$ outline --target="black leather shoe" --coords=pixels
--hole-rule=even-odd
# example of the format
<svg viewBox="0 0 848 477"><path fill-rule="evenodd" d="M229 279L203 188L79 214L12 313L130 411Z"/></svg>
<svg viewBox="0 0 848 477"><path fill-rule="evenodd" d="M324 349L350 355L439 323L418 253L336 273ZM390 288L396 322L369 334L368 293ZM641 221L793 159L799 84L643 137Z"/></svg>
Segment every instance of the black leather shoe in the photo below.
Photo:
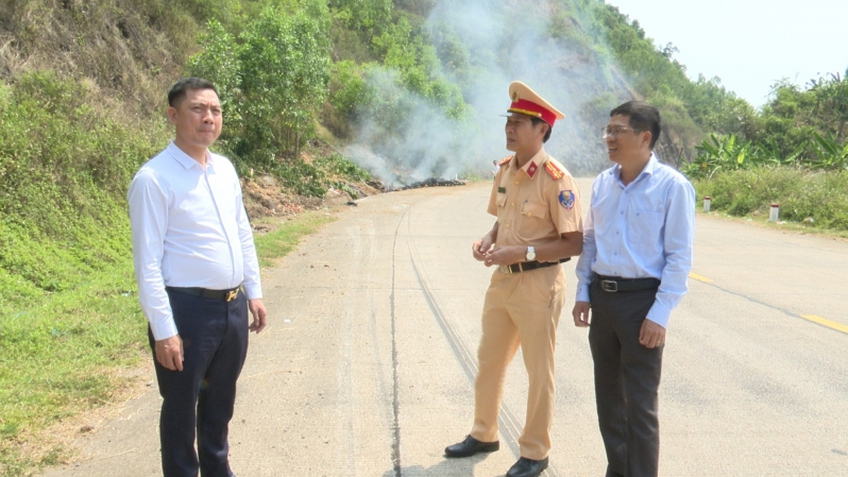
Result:
<svg viewBox="0 0 848 477"><path fill-rule="evenodd" d="M509 470L506 477L538 477L548 466L548 459L547 457L541 460L533 460L522 456Z"/></svg>
<svg viewBox="0 0 848 477"><path fill-rule="evenodd" d="M472 456L478 453L487 452L493 452L499 450L499 441L489 442L481 442L468 435L462 442L449 446L445 448L445 457L467 457Z"/></svg>

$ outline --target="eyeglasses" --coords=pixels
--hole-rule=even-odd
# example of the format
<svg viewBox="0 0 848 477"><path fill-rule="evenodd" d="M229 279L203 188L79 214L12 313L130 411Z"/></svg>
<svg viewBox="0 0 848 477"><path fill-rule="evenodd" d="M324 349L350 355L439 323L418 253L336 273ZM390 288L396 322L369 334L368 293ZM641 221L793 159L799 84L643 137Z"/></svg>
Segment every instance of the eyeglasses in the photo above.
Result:
<svg viewBox="0 0 848 477"><path fill-rule="evenodd" d="M628 127L620 126L614 127L606 126L601 129L602 137L604 139L611 137L618 137L626 131L632 131L636 132L638 130Z"/></svg>

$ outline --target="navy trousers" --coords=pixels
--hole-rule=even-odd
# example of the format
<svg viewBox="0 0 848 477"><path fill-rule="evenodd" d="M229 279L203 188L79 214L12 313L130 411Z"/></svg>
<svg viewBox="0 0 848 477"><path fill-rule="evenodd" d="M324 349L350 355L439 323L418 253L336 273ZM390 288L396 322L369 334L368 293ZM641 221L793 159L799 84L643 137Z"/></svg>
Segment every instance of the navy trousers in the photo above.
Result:
<svg viewBox="0 0 848 477"><path fill-rule="evenodd" d="M658 394L661 372L663 346L649 350L638 342L641 326L655 299L656 289L612 293L604 291L595 279L590 287L591 319L589 341L594 363L595 392L600 431L604 442L608 463L606 477L656 477L658 473L659 443Z"/></svg>
<svg viewBox="0 0 848 477"><path fill-rule="evenodd" d="M163 477L197 477L199 470L202 477L233 477L228 462L228 424L232 417L236 393L236 383L246 357L248 342L248 310L246 297L240 292L237 299L227 302L221 299L205 298L168 290L170 302L179 334L183 341L184 359L182 371L170 371L154 360L159 389L163 402L160 417L160 434ZM148 330L151 349L155 345L152 333ZM195 437L197 441L197 452L195 448Z"/></svg>

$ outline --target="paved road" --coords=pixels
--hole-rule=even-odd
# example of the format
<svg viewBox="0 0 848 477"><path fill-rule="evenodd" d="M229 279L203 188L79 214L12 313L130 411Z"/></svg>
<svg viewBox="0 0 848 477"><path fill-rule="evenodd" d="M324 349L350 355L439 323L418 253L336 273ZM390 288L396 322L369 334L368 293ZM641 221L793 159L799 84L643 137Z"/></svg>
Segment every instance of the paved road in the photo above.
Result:
<svg viewBox="0 0 848 477"><path fill-rule="evenodd" d="M264 277L271 327L252 340L231 431L233 470L242 477L301 476L435 477L503 475L517 457L517 437L523 422L526 382L519 355L509 371L502 415L501 451L468 459L445 460L442 448L464 437L471 425L480 311L490 271L472 259L469 245L490 228L493 219L484 213L489 186L481 184L464 187L410 190L368 198L341 213L341 219L310 238ZM690 292L673 315L666 349L660 408L662 431L661 476L848 476L848 320L846 282L848 243L794 234L698 215L695 260ZM570 290L559 330L557 365L558 398L549 476L603 476L604 457L595 422L590 358L585 331L571 325L574 279L572 262L565 265ZM115 411L111 420L96 424L96 431L80 439L80 463L46 471L44 477L158 475L158 399L153 386ZM580 182L588 196L590 181Z"/></svg>

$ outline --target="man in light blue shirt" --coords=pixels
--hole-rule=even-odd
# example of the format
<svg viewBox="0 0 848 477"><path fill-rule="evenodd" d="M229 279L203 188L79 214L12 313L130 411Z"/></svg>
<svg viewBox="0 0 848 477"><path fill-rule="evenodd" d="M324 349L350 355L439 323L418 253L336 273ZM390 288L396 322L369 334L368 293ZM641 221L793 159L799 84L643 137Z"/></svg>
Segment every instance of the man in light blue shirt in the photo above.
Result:
<svg viewBox="0 0 848 477"><path fill-rule="evenodd" d="M608 458L606 477L631 477L656 476L658 472L659 439L657 394L660 380L662 356L670 314L687 290L693 250L695 195L693 187L682 174L659 162L653 150L661 131L659 110L647 103L631 101L611 110L609 124L603 130L610 160L616 164L598 176L593 185L590 210L585 224L583 250L576 267L578 282L573 316L576 327L589 327L589 341L594 363L595 388L599 425Z"/></svg>

